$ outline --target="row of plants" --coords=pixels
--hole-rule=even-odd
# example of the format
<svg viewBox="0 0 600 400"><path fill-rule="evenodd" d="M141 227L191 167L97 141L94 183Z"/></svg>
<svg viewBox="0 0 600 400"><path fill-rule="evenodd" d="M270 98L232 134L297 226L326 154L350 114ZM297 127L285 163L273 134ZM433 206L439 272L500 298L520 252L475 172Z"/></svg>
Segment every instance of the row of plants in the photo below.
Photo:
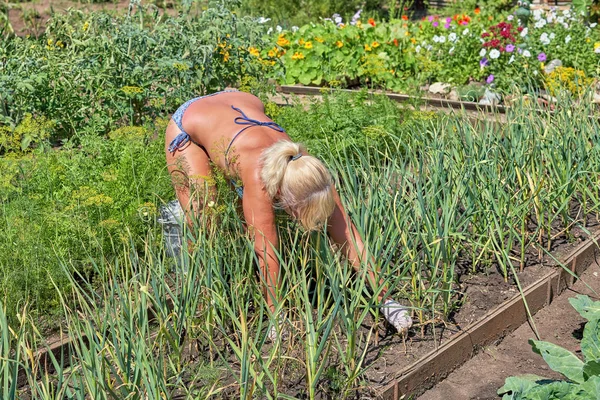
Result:
<svg viewBox="0 0 600 400"><path fill-rule="evenodd" d="M82 136L75 147L57 150L44 146L23 158L2 157L3 166L14 162L17 177L3 183L0 224L8 234L0 238L4 273L0 352L8 362L0 363L3 397L16 390L17 371L24 371L32 398L123 398L127 396L201 398L215 397L351 397L368 385L365 373L380 320L375 294L383 288L368 288L363 272L358 274L331 250L324 233L305 234L284 217L280 222L283 292L276 311L285 313L290 335L270 343L266 339L271 314L262 296L255 268L256 255L236 211L234 193L228 188L219 192L215 206L219 213L219 224L206 223L213 214L205 213L198 220L203 234L192 233L178 262L167 258L154 212L161 204L174 197L164 163L164 141L144 129L131 127L117 131L108 137ZM600 206L598 121L590 118L590 108L559 107L555 114L536 115L524 104L509 110L505 126L484 122L475 126L464 115L438 115L403 110L385 97L341 94L325 96L323 103L267 109L294 139L308 143L310 151L324 160L334 172L337 187L386 284L393 289L394 296L410 305L419 331L447 318L461 300L456 280L459 273L500 271L508 279L516 275L528 254L552 250L557 238L569 237L572 227L585 228L589 216L597 216ZM38 310L47 308L32 296L34 282L46 284L64 319L58 327L75 340L71 349L74 366L68 369L57 366L57 374L39 374L35 350L43 346ZM40 267L21 282L12 279L32 263ZM145 311L151 304L155 320L151 322Z"/></svg>
<svg viewBox="0 0 600 400"><path fill-rule="evenodd" d="M23 37L7 34L0 37L0 153L13 151L19 124L29 115L50 119L55 126L50 138L55 143L85 130L106 133L121 126L142 124L172 112L182 103L193 97L218 90L254 77L258 77L265 65L258 63L247 49L252 46L263 46L264 27L253 18L239 16L231 11L232 2L217 2L201 13L181 13L173 17L152 7L132 4L124 15L113 15L102 11L85 13L71 8L64 14L53 14L43 35L38 38L29 36Z"/></svg>
<svg viewBox="0 0 600 400"><path fill-rule="evenodd" d="M275 29L271 35L271 44L261 50L257 57L265 60L278 62L273 64L271 75L286 84L321 85L350 87L359 85L386 89L401 92L410 92L424 84L442 81L459 87L475 81L503 92L526 83L556 91L557 85L568 86L579 95L600 74L600 30L574 10L534 9L529 22L520 21L513 12L497 13L483 7L450 16L430 15L414 22L405 14L402 19L387 22L362 18L360 11L347 21L339 16L319 22L314 22L292 30ZM554 58L562 62L562 71L551 76L544 72L544 67Z"/></svg>

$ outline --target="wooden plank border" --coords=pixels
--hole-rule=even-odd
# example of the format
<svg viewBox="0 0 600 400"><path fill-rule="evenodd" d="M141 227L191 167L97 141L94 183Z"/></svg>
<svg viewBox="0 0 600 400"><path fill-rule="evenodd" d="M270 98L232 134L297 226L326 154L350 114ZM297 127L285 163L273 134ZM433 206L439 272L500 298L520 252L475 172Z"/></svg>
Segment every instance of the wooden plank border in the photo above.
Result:
<svg viewBox="0 0 600 400"><path fill-rule="evenodd" d="M418 396L446 377L455 369L473 357L481 348L497 341L509 334L528 320L526 309L523 301L524 297L532 314L549 304L560 294L575 282L575 278L560 267L523 290L523 295L519 294L490 311L480 320L470 325L436 350L432 351L418 361L400 371L393 381L377 393L377 398L387 400L398 400L407 398L409 395ZM598 245L600 238L600 232L596 232L563 258L562 264L578 276L592 264L600 253Z"/></svg>
<svg viewBox="0 0 600 400"><path fill-rule="evenodd" d="M506 107L502 105L490 106L484 106L474 102L458 101L426 97L421 97L378 91L369 90L368 94L376 94L385 95L392 100L401 103L413 102L417 103L421 102L426 105L441 108L462 109L472 111L480 111L488 113L504 114L506 111ZM325 92L347 92L352 93L358 91L351 89L339 89L305 86L283 85L277 87L277 91L284 94L311 95L319 95Z"/></svg>

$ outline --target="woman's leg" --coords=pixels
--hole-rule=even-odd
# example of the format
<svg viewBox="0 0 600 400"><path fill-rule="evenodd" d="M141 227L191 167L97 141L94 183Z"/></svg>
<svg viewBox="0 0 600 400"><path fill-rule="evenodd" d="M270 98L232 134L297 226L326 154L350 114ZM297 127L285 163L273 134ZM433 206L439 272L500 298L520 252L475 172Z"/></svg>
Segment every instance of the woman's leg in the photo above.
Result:
<svg viewBox="0 0 600 400"><path fill-rule="evenodd" d="M171 120L166 131L166 143L165 148L167 165L176 194L179 201L186 214L186 219L189 227L199 226L199 222L207 216L204 210L215 198L215 190L209 158L204 149L190 141L186 145L172 153L168 151L168 147L172 140L181 132L175 123Z"/></svg>

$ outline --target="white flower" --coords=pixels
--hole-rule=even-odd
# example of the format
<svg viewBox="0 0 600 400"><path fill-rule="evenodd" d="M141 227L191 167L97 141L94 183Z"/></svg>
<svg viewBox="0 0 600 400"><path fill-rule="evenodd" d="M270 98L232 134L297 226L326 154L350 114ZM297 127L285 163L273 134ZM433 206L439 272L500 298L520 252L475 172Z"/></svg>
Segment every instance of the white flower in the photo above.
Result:
<svg viewBox="0 0 600 400"><path fill-rule="evenodd" d="M439 36L435 35L434 34L433 38L432 38L435 43L439 43L440 39Z"/></svg>
<svg viewBox="0 0 600 400"><path fill-rule="evenodd" d="M568 9L564 9L566 10L562 10L564 11L562 12L564 16L569 16L570 14L570 10Z"/></svg>
<svg viewBox="0 0 600 400"><path fill-rule="evenodd" d="M276 31L277 33L281 33L283 29L281 26L277 25L276 27Z"/></svg>
<svg viewBox="0 0 600 400"><path fill-rule="evenodd" d="M565 21L564 17L562 16L558 16L560 17L556 17L558 18L556 19L559 24L563 24Z"/></svg>
<svg viewBox="0 0 600 400"><path fill-rule="evenodd" d="M545 19L541 18L536 22L534 26L538 29L543 28L546 24L547 23Z"/></svg>
<svg viewBox="0 0 600 400"><path fill-rule="evenodd" d="M480 57L484 57L485 56L487 52L485 48L482 48L479 53Z"/></svg>
<svg viewBox="0 0 600 400"><path fill-rule="evenodd" d="M527 50L524 50L522 54L523 54L524 57L531 57L531 53Z"/></svg>
<svg viewBox="0 0 600 400"><path fill-rule="evenodd" d="M440 36L439 38L439 42L441 43L445 43L446 39L446 37L444 36Z"/></svg>
<svg viewBox="0 0 600 400"><path fill-rule="evenodd" d="M551 32L549 36L550 40L553 40L556 36L554 32Z"/></svg>
<svg viewBox="0 0 600 400"><path fill-rule="evenodd" d="M565 29L569 29L569 27L568 23L565 22L563 25Z"/></svg>
<svg viewBox="0 0 600 400"><path fill-rule="evenodd" d="M525 37L528 33L528 28L526 27L521 31L520 35L521 37Z"/></svg>
<svg viewBox="0 0 600 400"><path fill-rule="evenodd" d="M538 75L538 71L536 70L534 70L533 73L534 75Z"/></svg>
<svg viewBox="0 0 600 400"><path fill-rule="evenodd" d="M468 28L465 28L462 33L464 35L466 35L470 32Z"/></svg>
<svg viewBox="0 0 600 400"><path fill-rule="evenodd" d="M421 51L421 46L419 45L417 45L415 49L415 52L418 53Z"/></svg>
<svg viewBox="0 0 600 400"><path fill-rule="evenodd" d="M452 42L455 42L457 40L457 36L456 33L453 32L448 35L448 40Z"/></svg>
<svg viewBox="0 0 600 400"><path fill-rule="evenodd" d="M479 38L479 39L481 43L485 43L485 40L483 38Z"/></svg>
<svg viewBox="0 0 600 400"><path fill-rule="evenodd" d="M565 44L568 44L571 40L572 39L570 35L567 35L565 38Z"/></svg>
<svg viewBox="0 0 600 400"><path fill-rule="evenodd" d="M545 32L541 34L540 38L540 42L545 45L548 45L550 42L550 38L549 38L547 33Z"/></svg>
<svg viewBox="0 0 600 400"><path fill-rule="evenodd" d="M533 16L534 20L539 20L542 16L542 10L540 9L535 9L533 12Z"/></svg>
<svg viewBox="0 0 600 400"><path fill-rule="evenodd" d="M296 32L300 29L299 28L298 26L292 26L292 29L291 27L292 32Z"/></svg>
<svg viewBox="0 0 600 400"><path fill-rule="evenodd" d="M514 55L511 55L510 60L509 58L508 64L512 64L513 63L515 59Z"/></svg>
<svg viewBox="0 0 600 400"><path fill-rule="evenodd" d="M452 54L455 49L454 45L453 48L452 46L449 50L449 54Z"/></svg>
<svg viewBox="0 0 600 400"><path fill-rule="evenodd" d="M427 45L426 48L428 51L431 51L433 47L431 46L433 45Z"/></svg>
<svg viewBox="0 0 600 400"><path fill-rule="evenodd" d="M597 23L593 23L589 25L591 29L592 28L595 28L597 25Z"/></svg>
<svg viewBox="0 0 600 400"><path fill-rule="evenodd" d="M500 52L496 49L492 49L489 54L489 57L492 59L496 59L500 56Z"/></svg>
<svg viewBox="0 0 600 400"><path fill-rule="evenodd" d="M600 45L598 48L597 46L594 50L594 52L600 54Z"/></svg>
<svg viewBox="0 0 600 400"><path fill-rule="evenodd" d="M259 24L263 24L271 20L270 18L266 18L261 16L261 17L258 18L257 21Z"/></svg>
<svg viewBox="0 0 600 400"><path fill-rule="evenodd" d="M514 18L514 16L512 15L508 15L507 18L508 21L512 21Z"/></svg>
<svg viewBox="0 0 600 400"><path fill-rule="evenodd" d="M269 35L273 32L273 28L271 27L270 27L267 32L267 35Z"/></svg>

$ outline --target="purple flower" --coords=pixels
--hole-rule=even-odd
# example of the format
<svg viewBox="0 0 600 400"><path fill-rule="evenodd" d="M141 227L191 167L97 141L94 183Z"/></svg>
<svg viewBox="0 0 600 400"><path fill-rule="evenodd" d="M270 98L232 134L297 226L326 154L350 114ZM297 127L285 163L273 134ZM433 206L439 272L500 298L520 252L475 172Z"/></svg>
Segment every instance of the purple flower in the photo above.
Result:
<svg viewBox="0 0 600 400"><path fill-rule="evenodd" d="M435 21L431 24L435 27L438 27L439 25L438 21Z"/></svg>
<svg viewBox="0 0 600 400"><path fill-rule="evenodd" d="M546 61L547 58L545 53L541 53L537 56L538 60L538 61L542 62Z"/></svg>
<svg viewBox="0 0 600 400"><path fill-rule="evenodd" d="M444 28L446 29L449 29L451 25L449 22L447 22L444 24Z"/></svg>
<svg viewBox="0 0 600 400"><path fill-rule="evenodd" d="M505 49L507 51L505 52L512 53L514 51L515 47L513 44L508 44Z"/></svg>
<svg viewBox="0 0 600 400"><path fill-rule="evenodd" d="M434 16L430 15L429 17L428 15L428 20L429 22L433 22L434 20Z"/></svg>
<svg viewBox="0 0 600 400"><path fill-rule="evenodd" d="M480 61L480 67L482 67L482 68L488 65L488 59L484 57Z"/></svg>
<svg viewBox="0 0 600 400"><path fill-rule="evenodd" d="M523 49L521 48L517 48L517 52L520 54L524 53L523 52Z"/></svg>
<svg viewBox="0 0 600 400"><path fill-rule="evenodd" d="M491 74L487 77L486 81L489 85L490 84L494 81L494 76L495 75Z"/></svg>
<svg viewBox="0 0 600 400"><path fill-rule="evenodd" d="M446 19L446 23L449 24L451 23L452 19L451 17L447 17Z"/></svg>

